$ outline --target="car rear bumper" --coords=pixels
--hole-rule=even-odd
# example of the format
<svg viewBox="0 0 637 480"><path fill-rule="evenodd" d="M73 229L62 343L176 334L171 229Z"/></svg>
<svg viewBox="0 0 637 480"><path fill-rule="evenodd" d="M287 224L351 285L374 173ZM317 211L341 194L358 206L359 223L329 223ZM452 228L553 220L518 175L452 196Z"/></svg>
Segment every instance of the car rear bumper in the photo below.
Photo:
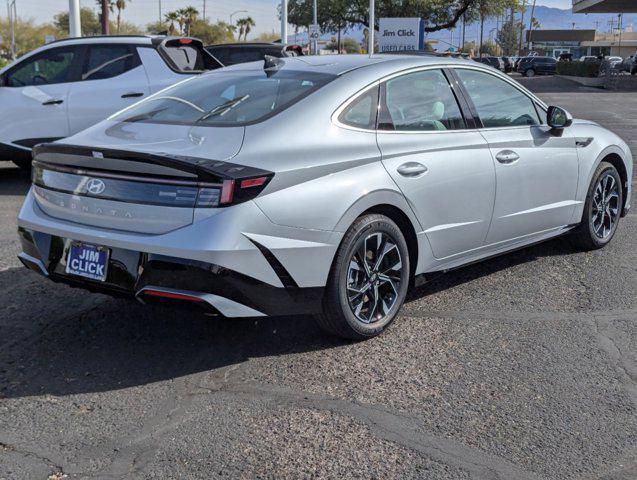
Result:
<svg viewBox="0 0 637 480"><path fill-rule="evenodd" d="M119 248L110 248L106 281L100 282L66 273L66 260L72 239L35 231L20 227L18 231L23 251L18 257L26 267L55 281L91 291L119 297L136 298L144 303L154 301L173 301L181 303L195 303L210 312L230 317L250 317L279 315L310 314L320 311L323 293L323 287L309 287L305 288L290 286L279 288L224 267L200 261Z"/></svg>

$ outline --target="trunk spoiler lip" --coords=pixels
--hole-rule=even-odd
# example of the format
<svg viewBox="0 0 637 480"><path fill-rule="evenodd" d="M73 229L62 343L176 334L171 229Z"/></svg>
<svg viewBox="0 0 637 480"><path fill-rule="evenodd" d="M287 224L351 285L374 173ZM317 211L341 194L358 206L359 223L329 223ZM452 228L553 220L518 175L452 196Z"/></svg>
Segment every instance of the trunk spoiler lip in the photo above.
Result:
<svg viewBox="0 0 637 480"><path fill-rule="evenodd" d="M206 182L222 182L226 180L240 180L264 176L273 176L273 172L254 167L246 166L229 162L167 153L150 153L128 150L55 143L45 143L34 146L33 151L33 160L40 160L36 157L46 153L91 157L98 159L104 158L142 163L166 167L196 175L199 181Z"/></svg>

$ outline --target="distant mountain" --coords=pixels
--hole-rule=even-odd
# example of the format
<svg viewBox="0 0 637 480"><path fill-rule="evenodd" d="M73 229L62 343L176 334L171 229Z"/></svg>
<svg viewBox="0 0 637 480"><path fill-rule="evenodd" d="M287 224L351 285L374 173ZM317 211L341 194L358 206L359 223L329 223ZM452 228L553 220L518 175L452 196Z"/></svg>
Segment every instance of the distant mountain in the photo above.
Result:
<svg viewBox="0 0 637 480"><path fill-rule="evenodd" d="M616 14L575 14L569 9L561 9L542 6L536 6L534 15L540 25L540 29L573 29L573 23L576 29L596 29L601 32L611 31L609 21L613 20L616 28L618 18ZM441 50L446 50L451 42L456 46L460 41L460 37L463 23L459 22L458 26L453 33L447 30L429 34L426 38L439 41L437 48ZM466 41L477 41L479 34L479 22L466 26ZM489 19L484 26L484 40L494 36L497 24L496 19ZM362 42L364 27L359 27L342 33L343 38L349 37ZM623 28L632 26L637 32L637 14L627 14L623 16ZM303 43L307 41L307 34L300 32L297 36L289 35L289 41ZM524 18L525 26L529 24L531 10L529 6ZM330 40L336 33L327 33L322 36L322 40ZM515 18L520 18L518 13Z"/></svg>

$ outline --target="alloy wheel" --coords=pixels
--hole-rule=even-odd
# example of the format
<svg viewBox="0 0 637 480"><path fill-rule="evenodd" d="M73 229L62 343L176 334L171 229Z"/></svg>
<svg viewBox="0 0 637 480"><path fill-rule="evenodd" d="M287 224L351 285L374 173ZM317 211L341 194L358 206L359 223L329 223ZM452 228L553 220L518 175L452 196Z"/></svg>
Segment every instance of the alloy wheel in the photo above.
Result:
<svg viewBox="0 0 637 480"><path fill-rule="evenodd" d="M599 180L595 188L592 201L591 216L591 225L596 236L600 239L604 240L608 238L613 232L618 220L620 211L620 204L619 185L613 175L606 173Z"/></svg>
<svg viewBox="0 0 637 480"><path fill-rule="evenodd" d="M360 239L350 259L347 275L347 295L350 308L358 320L366 324L374 324L382 321L390 314L398 299L401 283L405 281L403 263L399 249L394 239L385 232L377 232Z"/></svg>

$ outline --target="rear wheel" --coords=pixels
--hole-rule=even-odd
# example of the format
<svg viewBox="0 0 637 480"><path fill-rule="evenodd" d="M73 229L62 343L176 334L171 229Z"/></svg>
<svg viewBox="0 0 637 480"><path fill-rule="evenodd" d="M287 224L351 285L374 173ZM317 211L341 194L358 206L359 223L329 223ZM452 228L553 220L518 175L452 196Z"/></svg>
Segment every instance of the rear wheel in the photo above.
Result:
<svg viewBox="0 0 637 480"><path fill-rule="evenodd" d="M370 338L380 334L392 323L404 302L408 288L410 267L408 249L404 236L397 225L388 217L377 214L371 214L358 218L345 235L337 253L329 276L322 313L315 318L320 327L329 333L343 338L360 340Z"/></svg>
<svg viewBox="0 0 637 480"><path fill-rule="evenodd" d="M580 225L573 231L572 238L574 244L580 248L587 250L598 249L603 247L611 241L616 231L620 219L623 202L623 191L619 174L614 166L607 162L602 162L597 169L590 184L585 203L583 216Z"/></svg>
<svg viewBox="0 0 637 480"><path fill-rule="evenodd" d="M535 70L531 68L525 71L525 76L528 77L534 77L536 74Z"/></svg>

